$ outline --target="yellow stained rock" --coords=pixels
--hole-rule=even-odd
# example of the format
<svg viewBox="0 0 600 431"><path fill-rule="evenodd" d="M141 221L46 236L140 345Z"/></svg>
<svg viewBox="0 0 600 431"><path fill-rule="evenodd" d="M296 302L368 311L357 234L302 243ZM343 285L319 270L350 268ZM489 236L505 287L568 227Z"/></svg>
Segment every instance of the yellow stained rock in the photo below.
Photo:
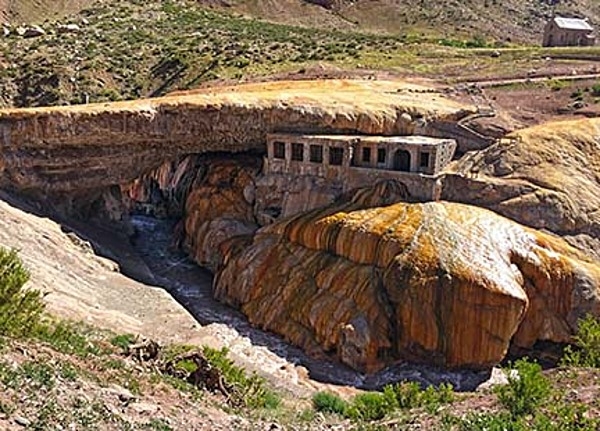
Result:
<svg viewBox="0 0 600 431"><path fill-rule="evenodd" d="M503 359L511 342L530 348L537 340L566 341L571 336L577 319L589 311L599 314L600 268L560 239L529 229L486 210L461 204L442 202L420 204L400 203L376 208L373 195L361 192L353 201L291 218L259 230L251 243L229 248L215 280L215 296L241 308L253 324L280 334L290 341L315 353L332 354L355 369L371 372L402 359L450 367L485 368L496 364Z"/></svg>

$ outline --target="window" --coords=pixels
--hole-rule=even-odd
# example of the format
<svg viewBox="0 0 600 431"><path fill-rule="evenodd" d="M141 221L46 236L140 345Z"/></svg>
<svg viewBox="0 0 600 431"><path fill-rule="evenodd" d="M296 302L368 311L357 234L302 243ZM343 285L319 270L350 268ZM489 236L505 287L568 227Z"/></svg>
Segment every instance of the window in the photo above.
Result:
<svg viewBox="0 0 600 431"><path fill-rule="evenodd" d="M367 147L363 147L362 150L362 162L366 163L370 163L371 159L371 148Z"/></svg>
<svg viewBox="0 0 600 431"><path fill-rule="evenodd" d="M344 150L343 148L334 147L330 147L329 152L329 164L332 165L340 166L343 164Z"/></svg>
<svg viewBox="0 0 600 431"><path fill-rule="evenodd" d="M300 143L292 143L292 152L291 157L292 161L303 161L304 159L304 145Z"/></svg>
<svg viewBox="0 0 600 431"><path fill-rule="evenodd" d="M420 167L425 168L429 167L430 159L430 153L426 152L421 152L420 155Z"/></svg>
<svg viewBox="0 0 600 431"><path fill-rule="evenodd" d="M283 142L274 142L274 158L279 159L285 159L285 143Z"/></svg>
<svg viewBox="0 0 600 431"><path fill-rule="evenodd" d="M320 145L310 145L310 162L318 163L322 163L323 161L323 147Z"/></svg>
<svg viewBox="0 0 600 431"><path fill-rule="evenodd" d="M377 163L383 164L381 163L386 163L386 149L384 148L379 148L377 152Z"/></svg>

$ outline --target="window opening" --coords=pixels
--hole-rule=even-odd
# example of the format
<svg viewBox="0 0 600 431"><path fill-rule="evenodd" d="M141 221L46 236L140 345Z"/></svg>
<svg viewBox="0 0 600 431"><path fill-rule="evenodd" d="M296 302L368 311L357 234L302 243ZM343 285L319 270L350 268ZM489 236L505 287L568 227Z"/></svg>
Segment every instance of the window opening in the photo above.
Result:
<svg viewBox="0 0 600 431"><path fill-rule="evenodd" d="M331 165L340 166L343 164L344 150L343 148L334 147L330 147L329 150L329 164Z"/></svg>
<svg viewBox="0 0 600 431"><path fill-rule="evenodd" d="M317 163L322 163L323 161L323 147L320 145L310 145L310 162Z"/></svg>
<svg viewBox="0 0 600 431"><path fill-rule="evenodd" d="M279 142L274 142L274 158L279 159L285 159L285 142L281 142L277 141Z"/></svg>
<svg viewBox="0 0 600 431"><path fill-rule="evenodd" d="M291 157L292 161L303 161L304 159L304 145L300 143L292 143L292 152Z"/></svg>

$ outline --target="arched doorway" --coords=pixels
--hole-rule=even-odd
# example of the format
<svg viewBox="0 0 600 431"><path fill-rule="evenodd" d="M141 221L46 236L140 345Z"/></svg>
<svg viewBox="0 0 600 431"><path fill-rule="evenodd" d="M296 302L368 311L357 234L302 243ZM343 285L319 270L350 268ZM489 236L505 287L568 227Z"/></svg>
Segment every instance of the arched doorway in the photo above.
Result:
<svg viewBox="0 0 600 431"><path fill-rule="evenodd" d="M397 150L394 155L394 170L401 171L409 172L411 164L411 156L409 152L405 150Z"/></svg>

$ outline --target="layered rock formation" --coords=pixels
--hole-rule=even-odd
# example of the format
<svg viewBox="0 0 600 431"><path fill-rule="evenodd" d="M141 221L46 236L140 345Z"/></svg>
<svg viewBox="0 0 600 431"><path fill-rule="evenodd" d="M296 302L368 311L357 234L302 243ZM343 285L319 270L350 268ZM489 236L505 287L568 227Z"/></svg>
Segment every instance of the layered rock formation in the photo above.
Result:
<svg viewBox="0 0 600 431"><path fill-rule="evenodd" d="M373 190L361 192L348 203L310 212L263 228L252 238L235 239L221 244L224 260L215 280L215 293L218 298L241 309L255 325L281 334L290 341L314 353L331 353L355 369L372 372L401 358L449 367L486 367L502 361L511 342L529 348L538 340L569 341L578 318L589 312L600 313L600 268L560 239L528 229L486 210L459 204L440 202L421 204L395 203L407 192L392 183L382 183Z"/></svg>
<svg viewBox="0 0 600 431"><path fill-rule="evenodd" d="M43 193L78 192L85 197L88 191L131 181L165 161L190 153L259 151L264 152L266 133L275 130L347 132L371 134L411 134L418 123L429 120L455 121L473 111L435 92L414 92L424 87L389 81L314 81L276 82L216 88L139 101L77 106L0 111L0 129L2 156L0 160L1 179L0 186Z"/></svg>
<svg viewBox="0 0 600 431"><path fill-rule="evenodd" d="M444 179L442 199L468 203L487 208L531 227L549 230L558 234L596 258L600 258L600 118L545 124L516 132L482 152L472 154L462 159Z"/></svg>

